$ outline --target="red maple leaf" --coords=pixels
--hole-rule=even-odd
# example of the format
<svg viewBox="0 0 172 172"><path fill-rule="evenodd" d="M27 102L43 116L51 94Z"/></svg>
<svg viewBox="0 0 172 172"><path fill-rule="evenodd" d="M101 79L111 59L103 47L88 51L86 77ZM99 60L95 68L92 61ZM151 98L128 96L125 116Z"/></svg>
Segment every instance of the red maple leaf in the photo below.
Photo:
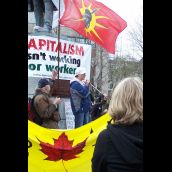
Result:
<svg viewBox="0 0 172 172"><path fill-rule="evenodd" d="M48 156L45 160L56 161L63 159L61 160L68 160L73 159L78 157L76 155L82 152L83 152L83 147L84 149L87 138L82 142L73 147L72 148L73 140L70 141L65 133L63 132L59 137L58 139L54 139L54 145L52 145L48 143L43 142L38 139L40 141L41 151Z"/></svg>

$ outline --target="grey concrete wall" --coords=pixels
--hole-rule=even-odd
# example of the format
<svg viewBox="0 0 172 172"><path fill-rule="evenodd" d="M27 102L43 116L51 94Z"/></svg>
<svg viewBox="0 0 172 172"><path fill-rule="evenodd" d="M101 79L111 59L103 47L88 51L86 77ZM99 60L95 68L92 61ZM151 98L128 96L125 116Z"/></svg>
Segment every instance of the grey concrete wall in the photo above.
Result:
<svg viewBox="0 0 172 172"><path fill-rule="evenodd" d="M32 97L34 93L36 88L37 88L37 86L38 80L41 78L35 77L28 77L28 96L31 97Z"/></svg>

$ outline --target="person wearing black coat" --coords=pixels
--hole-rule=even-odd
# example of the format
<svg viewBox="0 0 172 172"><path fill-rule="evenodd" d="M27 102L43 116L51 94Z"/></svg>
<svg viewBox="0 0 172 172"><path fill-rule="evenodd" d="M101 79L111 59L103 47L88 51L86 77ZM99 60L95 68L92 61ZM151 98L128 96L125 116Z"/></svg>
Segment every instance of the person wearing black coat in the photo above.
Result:
<svg viewBox="0 0 172 172"><path fill-rule="evenodd" d="M91 116L92 120L95 120L106 113L108 108L108 104L107 97L105 94L100 94L102 95L99 95L96 99L95 105L94 103L91 110Z"/></svg>
<svg viewBox="0 0 172 172"><path fill-rule="evenodd" d="M129 77L121 81L114 90L112 96L109 107L108 112L112 118L112 122L109 123L106 129L101 132L98 136L95 147L92 160L92 172L143 172L143 83L140 78L136 77Z"/></svg>

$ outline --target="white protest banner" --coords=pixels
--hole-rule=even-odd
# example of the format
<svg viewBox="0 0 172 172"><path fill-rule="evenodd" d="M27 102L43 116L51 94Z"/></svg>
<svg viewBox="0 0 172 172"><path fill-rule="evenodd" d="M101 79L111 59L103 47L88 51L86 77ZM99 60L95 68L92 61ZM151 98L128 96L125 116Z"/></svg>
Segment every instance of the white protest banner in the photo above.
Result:
<svg viewBox="0 0 172 172"><path fill-rule="evenodd" d="M75 127L75 118L72 111L71 106L70 99L69 98L65 98L64 100L65 104L65 108L66 122L67 129L74 129Z"/></svg>
<svg viewBox="0 0 172 172"><path fill-rule="evenodd" d="M38 36L28 35L28 76L31 77L42 77L51 78L53 69L58 70L58 59L59 61L59 79L70 80L74 78L75 72L78 67L84 67L86 70L87 79L90 79L91 54L91 45L81 44L64 40L60 40L59 47L58 44L58 39L54 37L48 36ZM59 58L58 55L58 48L59 50Z"/></svg>

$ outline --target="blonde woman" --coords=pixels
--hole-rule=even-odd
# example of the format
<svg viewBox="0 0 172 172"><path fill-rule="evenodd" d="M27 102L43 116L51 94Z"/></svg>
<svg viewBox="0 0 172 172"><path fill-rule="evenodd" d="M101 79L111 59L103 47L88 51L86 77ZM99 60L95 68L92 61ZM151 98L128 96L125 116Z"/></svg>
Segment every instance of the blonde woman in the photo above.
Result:
<svg viewBox="0 0 172 172"><path fill-rule="evenodd" d="M94 152L92 160L92 172L143 172L143 83L140 78L136 77L130 77L122 80L116 87L113 92L108 111L109 114L112 118L113 124L108 124L107 129L103 130L99 135L96 143Z"/></svg>

